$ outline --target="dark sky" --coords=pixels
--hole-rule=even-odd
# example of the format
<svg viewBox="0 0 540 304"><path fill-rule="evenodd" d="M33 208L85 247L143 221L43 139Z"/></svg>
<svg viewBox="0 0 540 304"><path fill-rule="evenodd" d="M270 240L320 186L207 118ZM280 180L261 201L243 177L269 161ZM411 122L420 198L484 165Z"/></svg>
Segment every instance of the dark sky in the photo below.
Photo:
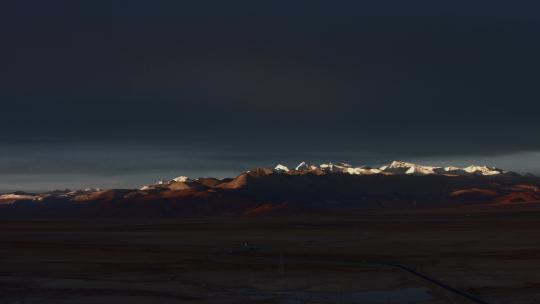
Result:
<svg viewBox="0 0 540 304"><path fill-rule="evenodd" d="M290 164L305 159L311 161L346 161L356 164L378 164L394 159L429 161L439 163L493 162L515 170L540 172L540 118L540 3L536 1L434 1L254 1L149 1L20 1L0 3L0 98L2 113L0 121L0 189L40 189L89 186L130 186L178 175L230 175L253 166L271 165L278 161Z"/></svg>

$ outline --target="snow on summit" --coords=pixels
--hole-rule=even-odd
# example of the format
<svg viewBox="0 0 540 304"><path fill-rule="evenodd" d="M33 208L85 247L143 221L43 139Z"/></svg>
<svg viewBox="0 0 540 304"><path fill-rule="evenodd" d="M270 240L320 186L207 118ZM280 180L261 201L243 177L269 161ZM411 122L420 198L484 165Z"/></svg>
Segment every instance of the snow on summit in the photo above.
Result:
<svg viewBox="0 0 540 304"><path fill-rule="evenodd" d="M501 174L504 172L503 171L493 167L471 165L463 169L465 171L469 173L479 173L482 175L496 175Z"/></svg>
<svg viewBox="0 0 540 304"><path fill-rule="evenodd" d="M281 164L278 164L274 169L275 171L280 172L288 172L290 171L288 167Z"/></svg>
<svg viewBox="0 0 540 304"><path fill-rule="evenodd" d="M401 161L394 161L389 164L377 168L373 168L366 166L353 167L352 165L345 163L323 163L318 166L309 164L306 162L302 162L295 167L295 171L301 171L320 170L326 173L342 173L354 175L370 175L374 174L397 175L405 174L408 175L447 175L451 176L460 175L477 175L488 176L504 174L508 172L493 167L472 165L465 168L450 166L445 167L421 165L409 162ZM289 168L279 163L273 170L277 172L289 172Z"/></svg>
<svg viewBox="0 0 540 304"><path fill-rule="evenodd" d="M178 182L187 182L189 179L189 177L185 176L180 176L178 177L173 179L173 181Z"/></svg>

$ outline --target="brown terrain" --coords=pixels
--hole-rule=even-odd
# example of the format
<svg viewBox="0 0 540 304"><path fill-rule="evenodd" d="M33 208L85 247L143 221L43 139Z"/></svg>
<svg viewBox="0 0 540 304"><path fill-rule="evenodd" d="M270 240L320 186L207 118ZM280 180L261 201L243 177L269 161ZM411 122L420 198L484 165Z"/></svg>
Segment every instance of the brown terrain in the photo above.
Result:
<svg viewBox="0 0 540 304"><path fill-rule="evenodd" d="M470 207L381 212L367 212L363 215L343 216L266 216L255 210L250 216L223 216L215 218L132 220L67 220L5 220L0 225L0 299L2 303L475 303L406 271L378 263L398 263L490 303L538 303L540 299L540 239L539 228L540 204L500 204L492 206L480 205Z"/></svg>

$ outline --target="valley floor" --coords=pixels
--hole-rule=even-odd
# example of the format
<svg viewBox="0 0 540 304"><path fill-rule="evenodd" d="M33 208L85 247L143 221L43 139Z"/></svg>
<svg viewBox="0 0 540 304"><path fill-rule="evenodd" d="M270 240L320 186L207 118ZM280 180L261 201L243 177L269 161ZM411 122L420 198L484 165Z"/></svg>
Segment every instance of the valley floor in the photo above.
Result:
<svg viewBox="0 0 540 304"><path fill-rule="evenodd" d="M289 217L219 218L164 220L79 220L2 221L0 227L0 303L474 303L402 270L374 262L392 262L404 265L478 297L489 303L540 303L540 208L498 206L455 210L419 211L376 213L345 217Z"/></svg>

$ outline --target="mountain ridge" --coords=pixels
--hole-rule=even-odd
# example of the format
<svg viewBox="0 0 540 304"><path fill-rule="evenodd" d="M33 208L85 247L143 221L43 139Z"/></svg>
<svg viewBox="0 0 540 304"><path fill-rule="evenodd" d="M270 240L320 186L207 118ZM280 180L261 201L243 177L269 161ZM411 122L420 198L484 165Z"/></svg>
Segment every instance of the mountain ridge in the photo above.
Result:
<svg viewBox="0 0 540 304"><path fill-rule="evenodd" d="M399 161L395 161L387 165L379 167L354 167L346 163L329 163L317 165L302 162L292 170L280 163L273 168L258 168L246 171L233 178L220 179L211 177L194 179L184 176L143 186L137 189L110 189L60 190L39 194L20 192L0 195L0 216L166 216L222 215L227 214L252 215L271 214L337 213L360 212L364 210L382 208L425 208L443 206L457 206L467 204L494 204L527 203L540 201L540 178L523 175L489 166L447 167L428 166Z"/></svg>

